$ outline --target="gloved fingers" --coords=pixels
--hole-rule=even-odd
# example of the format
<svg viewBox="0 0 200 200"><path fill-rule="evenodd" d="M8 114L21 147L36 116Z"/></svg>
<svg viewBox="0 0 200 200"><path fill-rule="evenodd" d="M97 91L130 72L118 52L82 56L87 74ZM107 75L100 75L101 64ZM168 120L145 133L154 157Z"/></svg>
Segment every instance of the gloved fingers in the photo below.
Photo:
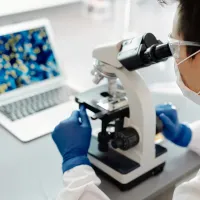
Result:
<svg viewBox="0 0 200 200"><path fill-rule="evenodd" d="M174 124L169 117L168 117L164 114L160 114L159 117L162 122L164 126L164 128L165 128L169 131L173 133L175 130L175 125Z"/></svg>
<svg viewBox="0 0 200 200"><path fill-rule="evenodd" d="M163 109L170 108L173 106L171 103L166 103L162 104L159 104L155 107Z"/></svg>
<svg viewBox="0 0 200 200"><path fill-rule="evenodd" d="M167 104L167 106L164 104L160 104L162 105L157 105L156 108L156 115L159 117L160 114L165 113L167 113L165 112L169 110L169 106Z"/></svg>
<svg viewBox="0 0 200 200"><path fill-rule="evenodd" d="M168 112L172 110L176 110L175 106L169 103L165 103L167 104L161 104L156 106L156 112L159 116L159 112L161 115L161 113Z"/></svg>
<svg viewBox="0 0 200 200"><path fill-rule="evenodd" d="M82 122L82 126L90 127L91 126L90 121L88 116L84 105L81 105L80 110L80 117Z"/></svg>
<svg viewBox="0 0 200 200"><path fill-rule="evenodd" d="M67 120L71 120L75 122L80 123L79 119L80 117L80 112L76 110L74 111L73 111L69 119Z"/></svg>
<svg viewBox="0 0 200 200"><path fill-rule="evenodd" d="M171 104L164 104L156 106L156 114L158 117L162 114L164 114L175 123L176 122L178 121L177 110L176 112L176 107Z"/></svg>
<svg viewBox="0 0 200 200"><path fill-rule="evenodd" d="M176 110L176 106L174 104L170 103L165 103L165 105L166 105L171 108L171 109Z"/></svg>

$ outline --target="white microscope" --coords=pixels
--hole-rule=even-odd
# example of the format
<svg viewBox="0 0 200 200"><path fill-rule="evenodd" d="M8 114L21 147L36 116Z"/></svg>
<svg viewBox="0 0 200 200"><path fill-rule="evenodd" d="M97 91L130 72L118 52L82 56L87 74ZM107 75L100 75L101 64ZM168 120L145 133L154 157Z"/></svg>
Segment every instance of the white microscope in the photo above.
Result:
<svg viewBox="0 0 200 200"><path fill-rule="evenodd" d="M165 60L172 55L168 44L162 44L152 33L148 33L143 36L126 40L113 44L108 44L97 48L92 52L95 59L93 73L94 77L94 81L97 85L103 78L107 78L108 84L103 85L77 95L75 100L80 104L84 104L86 108L94 113L93 119L101 119L101 130L97 137L92 138L89 154L89 159L96 170L103 172L106 177L110 178L122 191L127 190L147 179L162 172L165 164L167 149L159 145L155 145L155 134L162 130L162 124L156 116L155 110L150 91L141 76L136 70Z"/></svg>

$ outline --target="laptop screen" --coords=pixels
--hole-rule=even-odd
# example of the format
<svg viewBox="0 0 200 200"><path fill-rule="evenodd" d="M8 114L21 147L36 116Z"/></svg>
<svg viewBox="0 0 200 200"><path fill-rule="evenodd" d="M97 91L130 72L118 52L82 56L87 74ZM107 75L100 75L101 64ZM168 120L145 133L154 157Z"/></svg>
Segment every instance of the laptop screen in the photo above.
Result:
<svg viewBox="0 0 200 200"><path fill-rule="evenodd" d="M38 82L53 78L60 75L60 73L56 61L45 27L41 27L39 28L33 29L14 33L0 36L0 93L4 93L18 88Z"/></svg>

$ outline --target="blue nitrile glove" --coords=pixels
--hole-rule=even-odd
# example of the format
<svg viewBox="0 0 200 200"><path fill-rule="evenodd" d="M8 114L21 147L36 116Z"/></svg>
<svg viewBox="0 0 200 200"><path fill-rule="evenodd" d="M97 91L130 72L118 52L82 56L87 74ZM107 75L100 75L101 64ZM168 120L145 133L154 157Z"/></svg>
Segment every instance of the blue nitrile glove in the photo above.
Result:
<svg viewBox="0 0 200 200"><path fill-rule="evenodd" d="M171 104L161 104L163 105L158 105L156 108L156 113L158 117L159 117L163 124L163 134L167 139L171 141L177 145L184 147L187 147L189 144L191 140L192 136L192 132L190 128L187 125L179 123L177 112L175 106L174 106Z"/></svg>
<svg viewBox="0 0 200 200"><path fill-rule="evenodd" d="M68 170L80 165L90 165L89 159L87 157L88 150L90 145L91 137L91 131L92 133L90 122L85 109L84 106L81 106L80 111L74 111L70 117L66 120L62 122L57 126L56 127L52 134L52 137L60 152L63 158L63 162L62 166L63 170L63 173Z"/></svg>

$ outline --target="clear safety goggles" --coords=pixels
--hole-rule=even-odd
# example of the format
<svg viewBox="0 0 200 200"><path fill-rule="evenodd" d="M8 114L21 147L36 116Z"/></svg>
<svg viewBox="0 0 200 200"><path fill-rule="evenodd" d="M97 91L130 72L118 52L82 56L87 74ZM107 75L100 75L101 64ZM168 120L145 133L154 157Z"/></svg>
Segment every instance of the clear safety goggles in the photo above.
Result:
<svg viewBox="0 0 200 200"><path fill-rule="evenodd" d="M172 38L171 33L168 38L168 41L169 45L172 55L175 59L182 59L181 56L181 47L185 46L189 46L200 47L200 43L196 42L186 41L179 40ZM191 55L188 57L191 57L195 55L200 52L200 50Z"/></svg>

